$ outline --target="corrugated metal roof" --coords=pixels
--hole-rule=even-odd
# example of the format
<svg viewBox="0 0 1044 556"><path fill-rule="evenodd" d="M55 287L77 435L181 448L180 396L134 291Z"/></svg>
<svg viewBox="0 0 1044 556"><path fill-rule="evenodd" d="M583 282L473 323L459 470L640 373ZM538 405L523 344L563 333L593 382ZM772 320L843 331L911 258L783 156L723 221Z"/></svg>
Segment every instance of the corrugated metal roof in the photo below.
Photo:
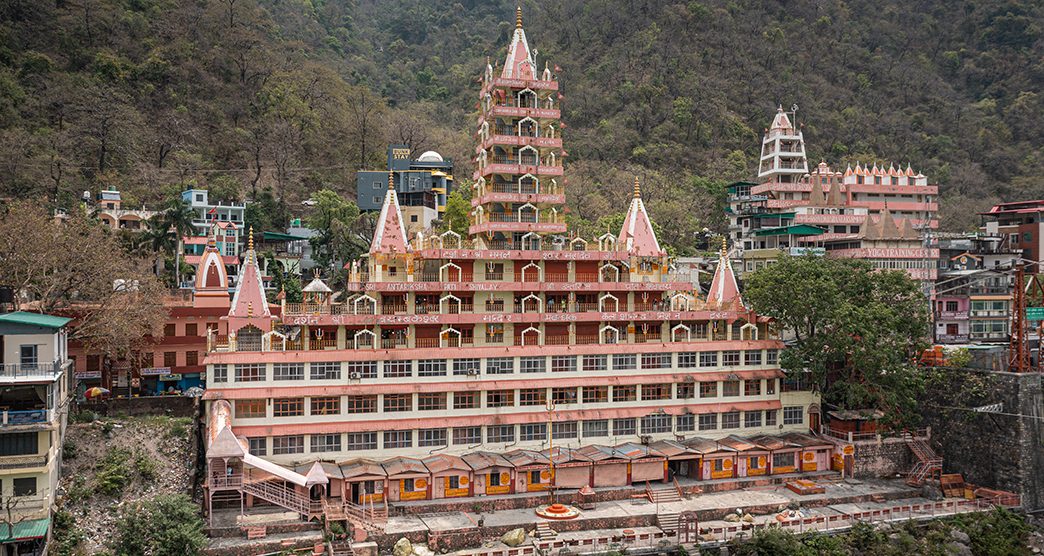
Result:
<svg viewBox="0 0 1044 556"><path fill-rule="evenodd" d="M28 520L15 523L11 529L11 534L8 536L8 526L0 527L0 543L46 537L50 524L50 518L45 518L34 520Z"/></svg>
<svg viewBox="0 0 1044 556"><path fill-rule="evenodd" d="M20 311L0 315L0 323L8 323L37 326L57 329L63 327L73 319L59 316Z"/></svg>

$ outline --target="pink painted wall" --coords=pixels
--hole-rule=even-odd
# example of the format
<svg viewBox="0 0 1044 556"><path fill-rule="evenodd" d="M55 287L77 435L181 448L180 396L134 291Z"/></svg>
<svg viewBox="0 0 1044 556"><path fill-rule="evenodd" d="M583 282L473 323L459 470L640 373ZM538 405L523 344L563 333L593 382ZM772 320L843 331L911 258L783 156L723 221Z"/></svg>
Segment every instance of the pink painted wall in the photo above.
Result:
<svg viewBox="0 0 1044 556"><path fill-rule="evenodd" d="M594 478L596 487L609 486L627 486L627 463L621 463L615 464L595 465Z"/></svg>
<svg viewBox="0 0 1044 556"><path fill-rule="evenodd" d="M640 463L638 462L632 463L631 470L632 483L649 480L657 480L662 481L664 477L663 462L658 461L649 463Z"/></svg>
<svg viewBox="0 0 1044 556"><path fill-rule="evenodd" d="M579 488L589 484L590 476L590 466L584 466L582 467L574 467L556 468L556 486L563 488Z"/></svg>

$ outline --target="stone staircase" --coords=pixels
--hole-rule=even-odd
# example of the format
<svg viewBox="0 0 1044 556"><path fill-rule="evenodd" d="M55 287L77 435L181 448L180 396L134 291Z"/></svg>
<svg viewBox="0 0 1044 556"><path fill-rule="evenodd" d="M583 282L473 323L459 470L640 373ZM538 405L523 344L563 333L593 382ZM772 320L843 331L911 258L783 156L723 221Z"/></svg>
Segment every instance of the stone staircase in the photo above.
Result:
<svg viewBox="0 0 1044 556"><path fill-rule="evenodd" d="M352 549L350 541L342 540L336 540L328 542L328 552L330 556L355 556L354 550Z"/></svg>
<svg viewBox="0 0 1044 556"><path fill-rule="evenodd" d="M673 485L664 485L654 487L647 485L646 491L650 501L657 504L671 502L677 502L682 500L681 496L677 488Z"/></svg>
<svg viewBox="0 0 1044 556"><path fill-rule="evenodd" d="M920 439L914 437L908 433L903 433L903 439L912 452L918 460L914 466L908 474L906 483L910 486L921 486L928 478L937 478L941 477L943 459L937 455L934 451L927 443Z"/></svg>
<svg viewBox="0 0 1044 556"><path fill-rule="evenodd" d="M677 535L680 524L680 514L676 513L659 513L657 515L658 527L668 535Z"/></svg>
<svg viewBox="0 0 1044 556"><path fill-rule="evenodd" d="M541 521L536 524L536 538L542 541L549 541L554 539L557 537L557 533L551 529L547 522Z"/></svg>

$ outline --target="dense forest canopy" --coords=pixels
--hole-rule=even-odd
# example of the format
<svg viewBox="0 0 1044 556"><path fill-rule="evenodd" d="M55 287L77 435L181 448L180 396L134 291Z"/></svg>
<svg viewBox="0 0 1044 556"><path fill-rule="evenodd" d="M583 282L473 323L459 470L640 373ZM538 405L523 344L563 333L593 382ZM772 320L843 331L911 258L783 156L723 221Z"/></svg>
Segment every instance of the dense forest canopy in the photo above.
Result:
<svg viewBox="0 0 1044 556"><path fill-rule="evenodd" d="M611 0L568 2L524 0L525 27L540 66L549 59L562 85L571 220L587 230L625 210L633 174L641 175L647 206L670 243L685 252L701 227L720 228L723 183L755 176L761 135L777 104L796 104L813 164L822 158L838 167L856 161L909 163L941 185L943 228L960 229L976 225L975 213L995 201L1044 196L1044 5L1031 0L921 0L884 3L870 0L725 1ZM159 205L175 184L196 183L240 200L262 198L280 217L303 210L299 202L323 187L353 196L355 169L382 167L387 142L406 142L419 151L433 148L456 160L458 178L471 175L478 80L487 56L500 63L514 23L515 2L400 0L5 0L0 7L0 196L46 197L68 208L86 191L118 187L131 202Z"/></svg>

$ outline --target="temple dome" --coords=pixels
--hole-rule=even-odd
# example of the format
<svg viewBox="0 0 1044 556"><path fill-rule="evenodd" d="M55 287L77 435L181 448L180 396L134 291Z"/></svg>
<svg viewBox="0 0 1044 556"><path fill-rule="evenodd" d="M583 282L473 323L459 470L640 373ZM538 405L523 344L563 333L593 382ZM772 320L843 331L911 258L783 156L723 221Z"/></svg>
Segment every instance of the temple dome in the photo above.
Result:
<svg viewBox="0 0 1044 556"><path fill-rule="evenodd" d="M421 154L417 160L421 162L443 162L444 160L441 154L435 151L427 151Z"/></svg>

